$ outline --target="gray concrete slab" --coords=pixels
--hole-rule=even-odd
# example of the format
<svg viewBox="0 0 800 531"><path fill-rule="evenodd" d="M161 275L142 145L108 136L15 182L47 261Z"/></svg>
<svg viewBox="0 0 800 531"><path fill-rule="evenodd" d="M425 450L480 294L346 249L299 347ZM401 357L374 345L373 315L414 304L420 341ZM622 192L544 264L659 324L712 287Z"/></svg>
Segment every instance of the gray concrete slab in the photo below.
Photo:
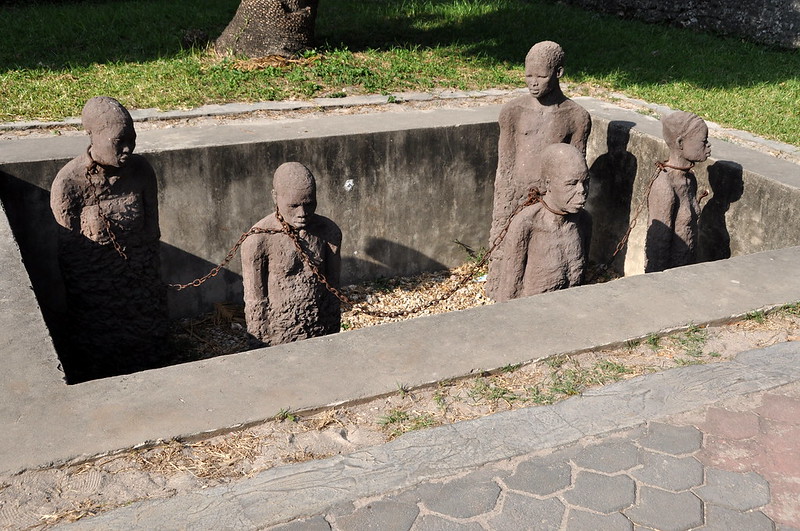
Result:
<svg viewBox="0 0 800 531"><path fill-rule="evenodd" d="M438 428L408 433L390 443L343 456L270 469L248 479L172 498L139 503L70 525L68 529L161 529L258 528L322 514L334 514L335 522L346 521L347 513L332 509L357 500L394 500L390 508L414 508L416 499L427 511L455 518L479 518L503 528L520 517L543 522L541 529L558 529L567 505L570 513L586 510L622 514L637 524L664 529L681 529L715 523L704 518L704 499L713 504L725 488L739 514L764 506L770 501L756 474L719 474L709 467L708 487L671 493L623 473L608 475L576 470L572 450L558 448L583 440L586 445L631 441L635 444L648 437L645 430L609 430L604 426L615 426L618 412L627 410L630 426L640 426L733 399L748 400L748 395L798 383L797 369L800 347L795 343L786 343L741 355L722 372L719 365L692 366L640 377L610 385L602 395L602 403L589 396L575 397L555 405L516 410ZM521 476L559 461L574 468L568 489L548 492L544 500L522 495L518 489ZM657 409L636 398L647 393L674 398ZM604 417L608 422L580 423L580 429L561 429L574 423L573 418ZM669 437L695 439L689 430L678 430ZM702 387L708 390L704 395L682 392L684 388ZM548 425L538 422L552 413L557 420ZM509 476L507 460L516 464L516 472ZM753 383L745 389L736 384L743 378ZM372 521L379 524L381 515L374 512ZM615 525L626 523L617 517ZM355 508L353 515L364 514Z"/></svg>

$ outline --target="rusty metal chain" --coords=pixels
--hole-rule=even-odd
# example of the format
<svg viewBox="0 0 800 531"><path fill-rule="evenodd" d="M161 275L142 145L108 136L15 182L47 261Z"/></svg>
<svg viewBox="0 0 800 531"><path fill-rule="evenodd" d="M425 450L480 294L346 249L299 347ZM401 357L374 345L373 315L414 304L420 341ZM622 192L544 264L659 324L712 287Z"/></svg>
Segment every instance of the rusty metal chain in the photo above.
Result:
<svg viewBox="0 0 800 531"><path fill-rule="evenodd" d="M449 289L443 294L414 308L389 312L377 310L364 309L355 307L358 303L351 300L337 288L333 286L310 257L308 251L303 248L298 230L288 223L277 208L275 213L282 230L253 228L242 234L236 243L229 251L222 262L205 275L185 284L169 284L168 286L179 291L191 287L197 287L218 274L220 270L228 264L246 239L253 234L286 234L292 241L301 259L320 283L343 304L352 308L359 313L381 318L393 318L405 316L421 312L447 299L464 286L475 274L479 270L486 265L491 255L504 239L508 231L513 218L525 207L541 202L550 211L560 215L565 213L556 211L547 206L542 199L542 195L537 188L532 188L524 202L517 206L508 219L505 225L481 259Z"/></svg>
<svg viewBox="0 0 800 531"><path fill-rule="evenodd" d="M100 176L99 165L92 157L90 152L91 146L88 147L87 152L90 162L86 169L86 176L92 196L97 206L99 215L105 226L106 233L114 249L122 259L127 261L128 258L122 246L118 241L115 233L112 227L111 221L102 208L96 184L92 181L92 176L99 176L106 182L108 182L105 174Z"/></svg>
<svg viewBox="0 0 800 531"><path fill-rule="evenodd" d="M283 233L284 230L264 229L253 227L251 229L243 233L235 244L229 251L221 263L210 270L208 273L185 284L168 284L168 287L180 291L189 287L198 287L209 279L218 275L221 269L227 265L234 257L241 246L248 237L254 234L276 234Z"/></svg>
<svg viewBox="0 0 800 531"><path fill-rule="evenodd" d="M485 266L492 254L502 242L506 236L513 218L525 207L541 202L548 210L557 213L546 206L542 199L542 195L537 188L532 188L526 200L514 209L503 228L495 238L490 247L478 262L466 273L450 288L442 294L411 309L392 311L388 312L384 311L356 308L354 303L345 297L339 296L338 291L334 293L341 302L353 308L356 312L379 318L395 318L415 314L425 310L448 299L466 284L481 268Z"/></svg>

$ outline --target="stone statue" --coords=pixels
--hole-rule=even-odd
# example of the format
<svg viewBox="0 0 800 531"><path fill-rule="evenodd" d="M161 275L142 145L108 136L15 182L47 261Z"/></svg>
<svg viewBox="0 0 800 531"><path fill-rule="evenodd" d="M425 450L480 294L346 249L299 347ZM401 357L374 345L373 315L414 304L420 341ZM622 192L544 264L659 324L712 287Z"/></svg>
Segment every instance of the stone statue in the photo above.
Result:
<svg viewBox="0 0 800 531"><path fill-rule="evenodd" d="M247 238L241 247L245 308L248 332L265 345L274 345L339 332L341 320L340 302L320 281L304 262L289 235L279 234L254 234ZM274 175L272 196L278 212L290 226L296 229L301 245L315 265L333 287L339 287L341 265L340 248L342 235L337 225L328 218L315 214L317 204L315 178L303 164L291 162L279 166ZM253 228L280 231L283 226L274 212L255 224Z"/></svg>
<svg viewBox="0 0 800 531"><path fill-rule="evenodd" d="M525 207L513 218L506 236L500 248L503 252L503 268L490 270L489 275L497 275L495 281L497 302L571 287L582 283L586 263L583 237L580 228L580 215L587 199L588 171L584 156L577 148L567 144L551 144L541 152L541 166L545 193L540 201Z"/></svg>
<svg viewBox="0 0 800 531"><path fill-rule="evenodd" d="M542 41L533 46L528 53L525 62L525 78L530 93L515 99L504 105L499 118L500 134L498 146L498 164L495 181L494 202L490 235L490 246L505 226L513 210L525 200L531 187L542 188L541 175L541 153L546 146L556 143L565 143L573 145L585 156L587 140L591 129L591 118L587 111L564 95L560 87L559 80L564 72L564 52L558 44L550 41ZM502 267L503 253L499 248L493 255L489 267L490 271ZM487 280L486 295L497 298L496 286L492 280ZM489 275L496 278L500 275Z"/></svg>
<svg viewBox="0 0 800 531"><path fill-rule="evenodd" d="M696 163L705 161L710 155L710 145L708 141L708 129L704 121L697 115L682 111L675 111L662 119L663 137L669 148L669 159L655 179L648 197L649 220L645 244L645 272L654 272L695 263L698 228L699 203L697 197L697 181L691 169Z"/></svg>
<svg viewBox="0 0 800 531"><path fill-rule="evenodd" d="M107 97L94 97L87 102L82 113L82 122L90 137L90 145L86 152L67 163L58 173L51 187L51 208L59 229L59 262L67 294L68 323L71 330L67 359L62 359L68 379L83 379L130 372L158 365L161 346L167 330L166 287L160 280L159 227L156 178L153 169L143 157L134 154L136 135L130 114L117 100Z"/></svg>

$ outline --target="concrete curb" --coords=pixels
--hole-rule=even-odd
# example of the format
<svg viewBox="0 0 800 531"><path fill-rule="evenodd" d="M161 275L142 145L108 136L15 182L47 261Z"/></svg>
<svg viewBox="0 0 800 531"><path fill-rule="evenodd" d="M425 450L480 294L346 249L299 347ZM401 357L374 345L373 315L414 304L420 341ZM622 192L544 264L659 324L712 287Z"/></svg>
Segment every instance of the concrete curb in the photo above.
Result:
<svg viewBox="0 0 800 531"><path fill-rule="evenodd" d="M196 108L163 111L153 108L131 110L131 115L135 122L191 119L207 117L242 117L264 111L293 111L305 109L329 109L368 106L378 107L397 103L442 100L464 100L506 96L525 93L528 89L521 88L512 90L490 89L475 91L458 91L450 90L430 92L398 92L387 95L368 95L348 96L340 98L315 98L308 100L271 101L251 103L237 103L204 105ZM722 127L714 122L706 121L711 131L750 146L756 146L778 156L784 156L800 163L800 147L785 143L762 138L746 131ZM49 129L63 127L80 127L81 121L79 117L70 117L60 121L25 121L0 123L0 131L21 131L33 129ZM642 109L646 109L659 115L666 114L675 110L667 106L653 103L627 96L621 93L614 92L608 95L613 101ZM569 90L569 83L563 83L565 90Z"/></svg>
<svg viewBox="0 0 800 531"><path fill-rule="evenodd" d="M531 407L433 429L409 433L388 444L333 458L270 469L250 479L164 500L137 503L66 527L70 529L209 529L213 528L242 529L258 528L316 514L350 500L402 490L425 481L451 476L496 461L569 444L588 436L598 436L716 403L725 399L771 389L800 379L800 346L788 343L740 354L730 363L686 367L640 377L601 388L551 406Z"/></svg>

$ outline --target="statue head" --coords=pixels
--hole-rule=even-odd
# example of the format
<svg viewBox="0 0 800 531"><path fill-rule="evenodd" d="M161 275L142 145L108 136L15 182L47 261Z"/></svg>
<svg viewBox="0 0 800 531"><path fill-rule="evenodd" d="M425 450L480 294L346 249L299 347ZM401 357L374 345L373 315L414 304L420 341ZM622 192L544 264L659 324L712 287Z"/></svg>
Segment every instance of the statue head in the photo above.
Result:
<svg viewBox="0 0 800 531"><path fill-rule="evenodd" d="M543 41L534 45L527 54L525 62L525 79L530 92L534 98L541 99L559 88L559 80L563 75L564 52L560 45L551 41Z"/></svg>
<svg viewBox="0 0 800 531"><path fill-rule="evenodd" d="M589 172L584 158L581 152L573 146L568 144L559 143L547 146L542 152L541 169L545 184L546 201L548 206L554 209L571 214L576 213L583 209L587 199Z"/></svg>
<svg viewBox="0 0 800 531"><path fill-rule="evenodd" d="M671 154L670 159L675 154L692 163L705 161L710 155L710 144L708 140L708 129L703 119L693 113L682 111L675 111L662 118L663 137L669 148Z"/></svg>
<svg viewBox="0 0 800 531"><path fill-rule="evenodd" d="M289 162L281 165L274 173L272 196L278 210L288 224L298 229L306 227L314 215L317 206L316 197L316 185L314 176L307 167L297 162Z"/></svg>
<svg viewBox="0 0 800 531"><path fill-rule="evenodd" d="M91 137L90 153L93 160L104 166L124 167L135 148L136 135L131 117L127 110L116 100L109 97L102 96L91 98L85 105L82 112L82 124Z"/></svg>

